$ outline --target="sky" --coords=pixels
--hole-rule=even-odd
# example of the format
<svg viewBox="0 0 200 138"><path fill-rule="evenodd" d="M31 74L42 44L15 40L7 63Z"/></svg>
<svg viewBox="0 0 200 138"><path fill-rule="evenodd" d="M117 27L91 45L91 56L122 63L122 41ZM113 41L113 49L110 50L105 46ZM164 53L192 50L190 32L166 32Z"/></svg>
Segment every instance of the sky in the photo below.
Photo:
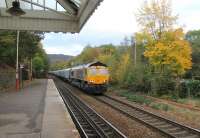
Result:
<svg viewBox="0 0 200 138"><path fill-rule="evenodd" d="M85 46L89 45L94 46L98 46L104 44L109 44L111 43L115 45L119 45L123 40L125 36L130 36L136 32L140 30L140 28L137 24L135 17L135 15L142 4L143 0L104 0L87 22L79 34L61 33L49 33L45 34L45 38L42 42L44 48L48 54L60 54L71 55L75 56L81 53ZM172 0L172 4L173 14L178 16L179 18L177 22L178 25L184 28L185 31L197 29L200 29L200 0Z"/></svg>

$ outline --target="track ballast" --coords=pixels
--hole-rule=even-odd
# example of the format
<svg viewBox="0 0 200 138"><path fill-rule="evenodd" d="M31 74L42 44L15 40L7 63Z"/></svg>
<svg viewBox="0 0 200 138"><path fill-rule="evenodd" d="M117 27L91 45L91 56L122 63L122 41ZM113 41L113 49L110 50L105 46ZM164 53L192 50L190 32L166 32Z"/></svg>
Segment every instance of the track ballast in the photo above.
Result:
<svg viewBox="0 0 200 138"><path fill-rule="evenodd" d="M102 96L94 97L98 100L108 105L122 113L131 118L135 120L135 119L149 127L153 128L166 135L169 137L178 138L200 138L200 131L196 129L190 127L173 121L162 117L157 115L153 113L142 109L135 106L130 105L122 101L106 95Z"/></svg>
<svg viewBox="0 0 200 138"><path fill-rule="evenodd" d="M88 138L125 138L126 136L124 135L119 131L112 125L108 122L96 112L87 105L81 100L73 94L72 93L71 89L70 89L61 81L57 79L54 79L55 85L56 83L57 88L61 95L76 126L80 133L81 137Z"/></svg>

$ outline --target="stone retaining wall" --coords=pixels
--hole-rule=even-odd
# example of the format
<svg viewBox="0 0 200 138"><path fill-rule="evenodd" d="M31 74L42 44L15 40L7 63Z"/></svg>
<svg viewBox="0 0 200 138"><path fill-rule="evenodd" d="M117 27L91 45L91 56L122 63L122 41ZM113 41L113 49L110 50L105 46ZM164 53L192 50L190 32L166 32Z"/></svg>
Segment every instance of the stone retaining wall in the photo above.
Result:
<svg viewBox="0 0 200 138"><path fill-rule="evenodd" d="M0 92L5 91L3 90L15 88L15 69L8 67L5 68L4 66L4 68L0 67Z"/></svg>

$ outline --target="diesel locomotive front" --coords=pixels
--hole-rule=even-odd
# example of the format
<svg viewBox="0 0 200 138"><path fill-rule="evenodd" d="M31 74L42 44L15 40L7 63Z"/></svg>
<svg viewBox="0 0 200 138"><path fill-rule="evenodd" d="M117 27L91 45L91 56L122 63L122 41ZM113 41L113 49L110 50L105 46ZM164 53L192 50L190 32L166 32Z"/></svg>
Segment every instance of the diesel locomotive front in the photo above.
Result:
<svg viewBox="0 0 200 138"><path fill-rule="evenodd" d="M98 61L96 62L89 63L87 64L81 65L66 69L62 70L54 71L51 73L61 78L66 80L71 83L89 92L96 93L100 94L105 92L106 91L109 80L109 73L107 65Z"/></svg>

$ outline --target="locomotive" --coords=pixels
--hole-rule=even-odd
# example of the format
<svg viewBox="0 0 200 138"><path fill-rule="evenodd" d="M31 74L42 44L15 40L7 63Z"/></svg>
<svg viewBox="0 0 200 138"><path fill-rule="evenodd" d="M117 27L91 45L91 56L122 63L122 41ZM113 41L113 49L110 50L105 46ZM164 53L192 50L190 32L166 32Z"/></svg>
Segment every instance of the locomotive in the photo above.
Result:
<svg viewBox="0 0 200 138"><path fill-rule="evenodd" d="M108 82L109 80L109 73L107 65L98 61L90 63L82 65L81 65L66 69L54 71L50 72L50 73L67 81L77 86L82 89L86 90L93 93L100 94L104 93L106 91Z"/></svg>

